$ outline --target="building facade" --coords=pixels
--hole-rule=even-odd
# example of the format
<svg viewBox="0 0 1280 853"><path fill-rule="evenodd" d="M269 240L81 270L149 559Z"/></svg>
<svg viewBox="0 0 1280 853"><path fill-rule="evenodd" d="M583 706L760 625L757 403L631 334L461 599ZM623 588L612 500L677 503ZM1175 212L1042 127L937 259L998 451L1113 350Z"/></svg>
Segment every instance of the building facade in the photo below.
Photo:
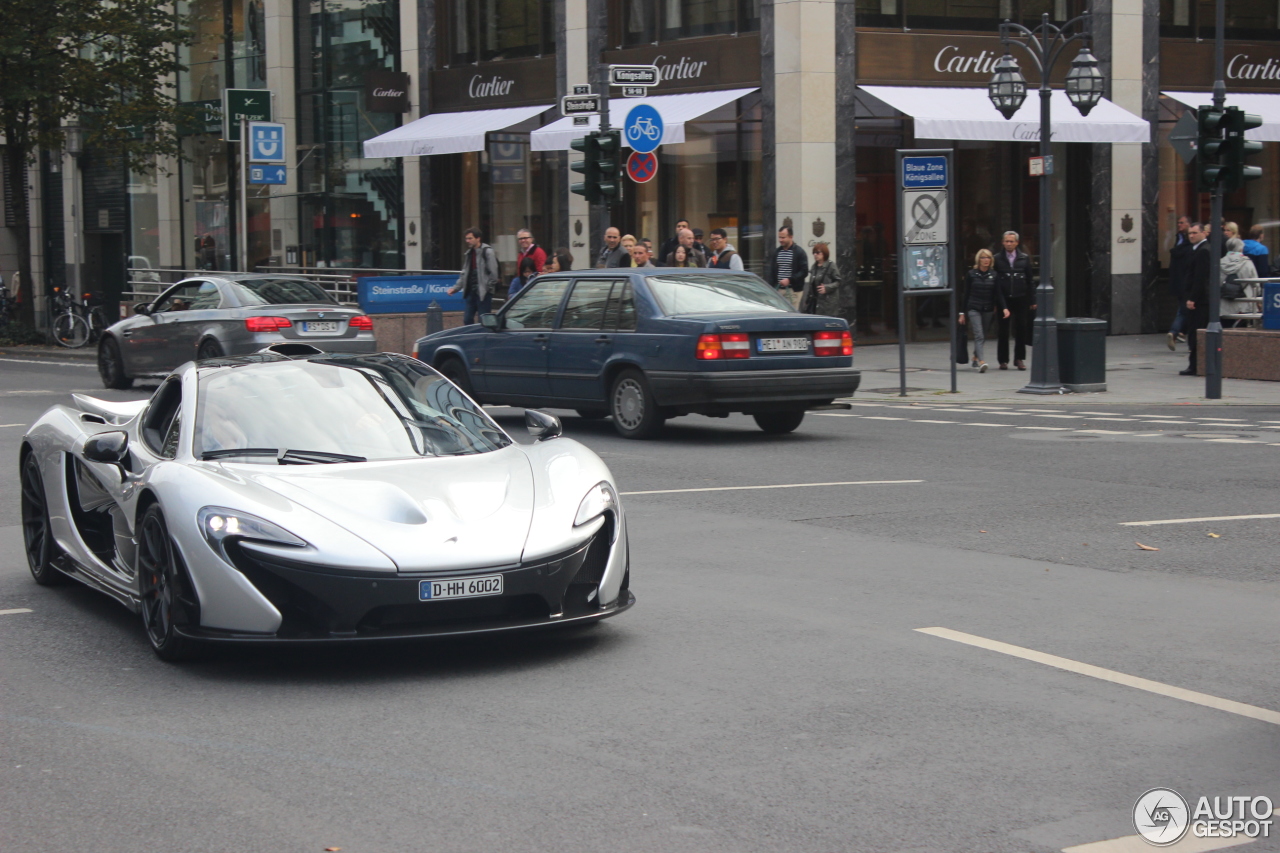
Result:
<svg viewBox="0 0 1280 853"><path fill-rule="evenodd" d="M750 269L761 270L781 225L791 226L800 245L829 244L843 274L839 303L863 343L897 340L898 231L894 151L903 147L955 149L956 244L947 262L954 278L1011 229L1034 257L1049 243L1059 316L1101 316L1116 335L1157 331L1173 306L1162 284L1177 216L1208 217L1208 197L1195 194L1193 174L1168 142L1176 120L1207 97L1212 83L1212 8L1180 0L1099 0L1093 4L1093 49L1106 82L1107 116L1076 120L1083 136L1055 125L1052 230L1039 221L1040 179L1029 175L1028 159L1038 152L1037 73L1027 54L1015 51L1031 88L1027 107L1011 122L995 121L984 90L1003 51L997 33L1001 20L1063 22L1085 11L1084 0L252 0L183 0L199 37L185 52L176 91L205 118L182 130L183 158L148 174L126 173L107 151L45 156L31 168L37 274L43 283L123 291L126 268L214 269L257 268L449 269L461 263L464 228L481 227L508 277L515 275L516 231L527 227L544 249L567 248L577 267L591 266L607 224L661 246L681 218L703 232L724 227ZM604 211L571 193L570 140L590 129L559 116L559 98L580 85L605 94L609 63L657 65L662 79L647 95L668 122L656 178L644 184L625 182L622 202ZM1264 115L1264 178L1227 197L1228 219L1273 230L1280 224L1280 149L1270 124L1280 116L1280 36L1274 3L1228 0L1227 96ZM225 140L216 107L226 88L264 90L287 129L290 152L286 184L240 186L239 145ZM942 338L943 299L909 302L909 338ZM631 103L612 89L610 121L618 127ZM1060 89L1073 47L1052 74Z"/></svg>

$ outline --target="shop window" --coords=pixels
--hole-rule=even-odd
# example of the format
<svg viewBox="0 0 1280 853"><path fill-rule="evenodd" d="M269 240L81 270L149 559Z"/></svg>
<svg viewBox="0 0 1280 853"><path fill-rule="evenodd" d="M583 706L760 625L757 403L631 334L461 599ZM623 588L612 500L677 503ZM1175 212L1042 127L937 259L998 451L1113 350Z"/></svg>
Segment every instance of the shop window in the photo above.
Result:
<svg viewBox="0 0 1280 853"><path fill-rule="evenodd" d="M554 4L535 0L450 0L436 7L443 13L442 33L446 34L446 55L449 65L554 54Z"/></svg>
<svg viewBox="0 0 1280 853"><path fill-rule="evenodd" d="M632 46L682 38L756 31L760 28L760 0L614 0L611 4L611 16L615 24L615 43L625 46Z"/></svg>
<svg viewBox="0 0 1280 853"><path fill-rule="evenodd" d="M1246 39L1251 40L1280 38L1280 21L1276 3L1271 0L1225 0L1225 37L1231 39ZM1215 19L1216 10L1215 3L1204 0L1161 0L1160 13L1161 34L1168 37L1213 38L1216 26Z"/></svg>
<svg viewBox="0 0 1280 853"><path fill-rule="evenodd" d="M1040 22L1042 14L1048 13L1051 21L1063 22L1080 14L1085 10L1084 0L856 0L858 26L927 29L950 29L997 32L1000 23L1006 19L1020 22L1033 27Z"/></svg>

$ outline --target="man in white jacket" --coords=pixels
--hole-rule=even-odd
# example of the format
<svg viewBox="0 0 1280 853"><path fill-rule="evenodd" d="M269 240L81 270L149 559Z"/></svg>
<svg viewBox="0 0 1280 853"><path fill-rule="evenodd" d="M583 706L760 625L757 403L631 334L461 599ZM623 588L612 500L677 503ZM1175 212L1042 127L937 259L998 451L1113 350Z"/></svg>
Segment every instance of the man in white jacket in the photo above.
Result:
<svg viewBox="0 0 1280 853"><path fill-rule="evenodd" d="M462 291L465 300L464 325L475 323L477 314L491 313L493 295L499 282L499 265L493 248L483 242L481 230L473 227L467 229L464 235L468 249L464 256L461 274L456 283L447 293L454 294Z"/></svg>

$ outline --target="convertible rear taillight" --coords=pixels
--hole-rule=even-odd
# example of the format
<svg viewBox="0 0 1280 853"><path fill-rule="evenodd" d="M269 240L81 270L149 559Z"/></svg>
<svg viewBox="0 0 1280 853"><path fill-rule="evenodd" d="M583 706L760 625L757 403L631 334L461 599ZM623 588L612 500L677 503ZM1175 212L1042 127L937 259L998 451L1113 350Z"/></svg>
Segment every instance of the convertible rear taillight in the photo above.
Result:
<svg viewBox="0 0 1280 853"><path fill-rule="evenodd" d="M814 333L814 354L818 356L849 356L853 354L853 342L851 332L847 330L842 332L834 331L819 331Z"/></svg>
<svg viewBox="0 0 1280 853"><path fill-rule="evenodd" d="M702 334L698 341L696 357L701 360L714 360L740 358L748 358L750 354L750 341L747 333Z"/></svg>
<svg viewBox="0 0 1280 853"><path fill-rule="evenodd" d="M265 316L267 317L249 317L245 319L245 325L247 330L251 332L274 332L293 326L289 318Z"/></svg>
<svg viewBox="0 0 1280 853"><path fill-rule="evenodd" d="M373 331L373 326L372 319L366 315L357 315L350 318L348 324L350 328L365 331Z"/></svg>

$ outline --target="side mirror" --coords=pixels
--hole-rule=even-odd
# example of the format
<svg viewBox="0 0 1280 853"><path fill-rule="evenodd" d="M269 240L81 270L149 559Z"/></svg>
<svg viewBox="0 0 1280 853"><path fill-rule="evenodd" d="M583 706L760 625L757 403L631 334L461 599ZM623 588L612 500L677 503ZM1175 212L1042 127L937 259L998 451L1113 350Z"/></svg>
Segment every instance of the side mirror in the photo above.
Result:
<svg viewBox="0 0 1280 853"><path fill-rule="evenodd" d="M87 439L84 445L82 454L87 460L100 463L113 465L119 472L122 483L129 480L130 475L124 464L127 457L129 440L126 431L109 431L94 435Z"/></svg>
<svg viewBox="0 0 1280 853"><path fill-rule="evenodd" d="M525 422L530 435L540 442L560 436L563 430L560 420L554 416L534 409L525 409Z"/></svg>
<svg viewBox="0 0 1280 853"><path fill-rule="evenodd" d="M488 313L480 316L480 322L483 327L492 331L496 331L500 329L500 323L499 318L496 314Z"/></svg>
<svg viewBox="0 0 1280 853"><path fill-rule="evenodd" d="M147 303L138 303L133 306L133 314L140 316L149 316L151 313L151 306Z"/></svg>

